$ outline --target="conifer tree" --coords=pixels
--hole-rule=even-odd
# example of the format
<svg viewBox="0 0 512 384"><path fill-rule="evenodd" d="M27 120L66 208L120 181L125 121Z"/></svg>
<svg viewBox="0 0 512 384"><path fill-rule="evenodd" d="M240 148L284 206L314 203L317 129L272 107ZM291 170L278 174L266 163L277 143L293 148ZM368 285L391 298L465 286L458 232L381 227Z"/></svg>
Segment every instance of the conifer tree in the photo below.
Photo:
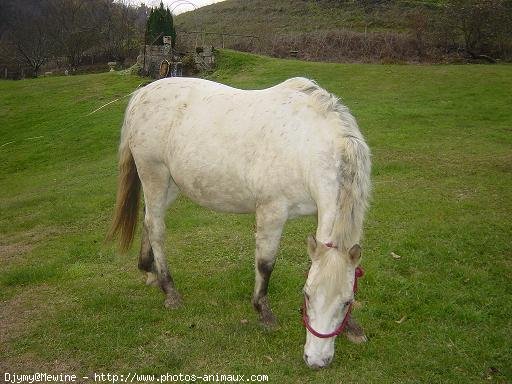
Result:
<svg viewBox="0 0 512 384"><path fill-rule="evenodd" d="M168 7L164 8L163 2L161 2L159 7L155 8L152 8L149 16L147 22L147 39L149 44L159 45L163 45L163 36L172 36L172 46L175 47L176 33L173 22L173 17ZM156 38L161 35L158 39Z"/></svg>

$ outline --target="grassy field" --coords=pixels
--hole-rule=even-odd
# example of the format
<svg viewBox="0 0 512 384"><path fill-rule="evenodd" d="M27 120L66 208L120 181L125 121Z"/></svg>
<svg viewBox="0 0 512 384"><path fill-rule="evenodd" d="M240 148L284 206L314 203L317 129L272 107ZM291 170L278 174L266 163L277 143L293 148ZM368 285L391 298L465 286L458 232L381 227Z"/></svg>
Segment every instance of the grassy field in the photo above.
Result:
<svg viewBox="0 0 512 384"><path fill-rule="evenodd" d="M263 331L250 304L253 282L253 216L219 214L200 208L182 197L170 210L167 220L168 261L186 305L174 312L163 309L163 297L156 289L144 286L136 265L137 246L125 256L102 244L115 198L117 141L127 97L92 115L86 113L115 98L129 93L145 79L108 73L0 83L0 374L6 373L61 372L90 375L94 372L119 373L255 374L268 374L271 383L510 383L512 379L512 267L512 66L413 66L325 64L278 60L224 51L219 58L219 69L209 78L244 88L263 88L295 75L307 76L341 97L354 113L373 152L373 199L365 227L363 266L367 273L360 282L358 297L363 306L354 313L370 337L366 345L353 345L340 336L334 361L328 369L312 372L301 361L305 332L298 319L307 262L305 237L315 229L315 218L297 219L287 225L269 292L281 326L274 332Z"/></svg>

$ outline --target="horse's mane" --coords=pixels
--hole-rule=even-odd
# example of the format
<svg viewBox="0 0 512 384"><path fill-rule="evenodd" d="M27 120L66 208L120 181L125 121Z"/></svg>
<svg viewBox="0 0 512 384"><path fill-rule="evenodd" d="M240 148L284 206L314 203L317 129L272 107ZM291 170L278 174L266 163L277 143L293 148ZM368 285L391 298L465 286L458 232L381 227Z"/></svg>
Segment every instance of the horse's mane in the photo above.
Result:
<svg viewBox="0 0 512 384"><path fill-rule="evenodd" d="M339 98L318 85L315 81L301 77L296 77L287 80L280 84L279 86L303 93L309 96L311 99L313 107L319 112L325 115L333 114L338 118L344 128L343 136L349 135L359 139L363 139L362 138L355 120L346 106L342 104Z"/></svg>
<svg viewBox="0 0 512 384"><path fill-rule="evenodd" d="M342 171L344 180L341 197L339 204L341 219L337 222L342 223L341 227L335 229L338 234L341 247L347 250L360 240L362 230L363 218L368 202L370 186L370 153L354 118L347 107L341 103L338 98L321 87L314 81L301 77L297 77L284 81L279 86L306 94L311 98L311 105L319 112L330 118L335 118L336 126L340 135L338 144L344 154Z"/></svg>

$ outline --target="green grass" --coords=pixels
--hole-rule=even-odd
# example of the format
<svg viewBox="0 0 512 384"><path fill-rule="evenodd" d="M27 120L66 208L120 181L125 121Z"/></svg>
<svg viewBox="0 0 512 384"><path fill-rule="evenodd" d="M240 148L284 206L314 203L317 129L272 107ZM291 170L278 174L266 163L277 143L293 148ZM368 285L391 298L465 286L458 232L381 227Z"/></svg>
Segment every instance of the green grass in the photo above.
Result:
<svg viewBox="0 0 512 384"><path fill-rule="evenodd" d="M219 55L219 68L209 78L243 88L263 88L293 76L307 76L341 97L356 117L373 153L373 199L365 226L363 265L367 273L360 282L358 297L364 306L355 313L370 338L366 345L353 345L341 336L333 364L326 370L310 371L301 360L305 333L298 314L307 265L305 237L316 229L313 217L294 220L287 225L269 293L281 328L268 333L259 326L250 304L253 281L253 216L215 214L181 197L168 214L168 260L186 304L176 312L163 309L163 297L156 289L144 286L136 266L137 246L127 255L118 255L112 247L102 245L115 197L117 144L126 98L88 117L87 113L112 99L130 93L143 79L112 74L88 75L0 83L0 251L0 372L68 371L83 375L94 372L185 373L213 373L268 374L271 383L428 383L511 382L512 235L512 66L444 66L343 65L279 60L225 51ZM400 259L391 258L390 251L400 255Z"/></svg>

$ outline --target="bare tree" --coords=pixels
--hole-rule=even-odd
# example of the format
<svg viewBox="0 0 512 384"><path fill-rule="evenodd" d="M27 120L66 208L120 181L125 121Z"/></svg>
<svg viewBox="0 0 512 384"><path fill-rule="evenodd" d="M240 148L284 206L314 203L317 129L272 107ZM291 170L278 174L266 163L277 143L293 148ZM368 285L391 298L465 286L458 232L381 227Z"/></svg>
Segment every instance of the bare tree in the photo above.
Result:
<svg viewBox="0 0 512 384"><path fill-rule="evenodd" d="M503 57L507 52L502 42L509 42L508 50L510 47L510 41L512 37L511 25L512 21L512 2L505 0L451 0L446 3L445 14L446 20L445 22L453 26L455 33L462 37L464 45L464 50L473 57L487 57L490 59L489 55L495 55Z"/></svg>
<svg viewBox="0 0 512 384"><path fill-rule="evenodd" d="M106 12L102 30L102 44L104 51L110 58L123 63L126 58L131 52L136 51L141 41L142 30L137 28L137 9L130 7L126 1L118 1L108 6L108 12Z"/></svg>
<svg viewBox="0 0 512 384"><path fill-rule="evenodd" d="M98 44L101 35L102 13L104 2L92 0L48 0L48 12L53 22L53 27L51 30L51 37L56 47L57 52L67 58L68 64L72 69L76 69L81 63L86 51Z"/></svg>
<svg viewBox="0 0 512 384"><path fill-rule="evenodd" d="M112 59L122 62L129 56L135 56L142 39L148 8L143 4L135 8L126 0L0 0L0 64L3 69L7 68L11 71L29 66L35 76L49 58L65 57L70 68L75 69L81 64L85 55L99 56L104 59Z"/></svg>
<svg viewBox="0 0 512 384"><path fill-rule="evenodd" d="M33 2L22 1L13 3L4 9L6 21L4 35L5 48L10 45L15 48L15 61L22 61L31 68L34 76L37 76L41 66L45 63L51 55L51 44L48 31L49 20L44 12L44 1L33 5Z"/></svg>

